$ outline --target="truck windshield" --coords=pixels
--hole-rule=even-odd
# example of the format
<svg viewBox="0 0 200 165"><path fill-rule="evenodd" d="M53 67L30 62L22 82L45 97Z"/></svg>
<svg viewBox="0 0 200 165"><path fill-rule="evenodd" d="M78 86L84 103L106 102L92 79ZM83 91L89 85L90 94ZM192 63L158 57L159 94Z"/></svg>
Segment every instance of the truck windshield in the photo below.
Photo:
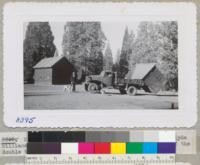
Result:
<svg viewBox="0 0 200 165"><path fill-rule="evenodd" d="M108 71L102 71L100 74L101 77L106 77L110 75L112 75L112 73Z"/></svg>

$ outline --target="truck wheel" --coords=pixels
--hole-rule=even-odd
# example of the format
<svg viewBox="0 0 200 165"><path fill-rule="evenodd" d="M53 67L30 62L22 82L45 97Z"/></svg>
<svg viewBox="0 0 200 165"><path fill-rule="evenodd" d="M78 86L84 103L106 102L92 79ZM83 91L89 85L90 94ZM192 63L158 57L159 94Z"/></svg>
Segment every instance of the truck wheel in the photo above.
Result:
<svg viewBox="0 0 200 165"><path fill-rule="evenodd" d="M132 96L136 95L137 91L137 88L133 86L129 86L131 87L128 87L127 94L128 92L128 95Z"/></svg>
<svg viewBox="0 0 200 165"><path fill-rule="evenodd" d="M93 83L89 83L88 87L88 91L92 93L96 93L98 91L98 87L97 84Z"/></svg>

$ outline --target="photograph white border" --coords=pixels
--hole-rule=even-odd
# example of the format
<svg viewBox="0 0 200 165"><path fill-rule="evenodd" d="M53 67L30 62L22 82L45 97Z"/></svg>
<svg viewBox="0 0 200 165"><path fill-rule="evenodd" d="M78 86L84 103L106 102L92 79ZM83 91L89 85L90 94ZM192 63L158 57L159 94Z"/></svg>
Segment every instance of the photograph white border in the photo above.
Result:
<svg viewBox="0 0 200 165"><path fill-rule="evenodd" d="M197 77L196 42L196 6L192 3L104 3L22 3L24 2L14 3L11 2L4 5L3 22L3 65L4 109L4 121L7 127L49 127L53 128L60 127L144 127L191 127L197 122ZM128 110L125 109L121 110L69 110L24 110L24 94L23 71L23 23L31 21L47 21L51 22L76 21L95 21L124 22L131 21L135 22L140 21L173 21L178 21L178 83L179 88L178 97L178 110L156 110L152 109L136 110L138 109Z"/></svg>

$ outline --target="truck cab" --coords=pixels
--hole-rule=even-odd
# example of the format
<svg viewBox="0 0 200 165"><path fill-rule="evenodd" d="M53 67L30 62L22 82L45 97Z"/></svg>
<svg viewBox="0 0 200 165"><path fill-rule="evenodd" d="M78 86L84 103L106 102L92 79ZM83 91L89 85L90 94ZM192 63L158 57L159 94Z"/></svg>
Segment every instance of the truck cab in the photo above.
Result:
<svg viewBox="0 0 200 165"><path fill-rule="evenodd" d="M115 79L115 75L112 71L106 70L107 71L102 71L100 75L102 79L102 81L101 81L103 85L107 87L108 86L113 86L114 84Z"/></svg>
<svg viewBox="0 0 200 165"><path fill-rule="evenodd" d="M100 88L109 87L113 87L116 83L117 85L117 78L116 73L109 70L105 70L103 71L98 75L91 75L86 77L85 87L86 91L88 91L93 92L102 89Z"/></svg>

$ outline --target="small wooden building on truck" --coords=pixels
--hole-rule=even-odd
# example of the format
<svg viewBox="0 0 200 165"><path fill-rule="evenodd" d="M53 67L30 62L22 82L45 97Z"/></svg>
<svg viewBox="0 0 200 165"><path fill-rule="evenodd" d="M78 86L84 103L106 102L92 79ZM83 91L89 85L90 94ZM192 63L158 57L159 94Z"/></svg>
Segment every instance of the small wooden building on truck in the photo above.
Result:
<svg viewBox="0 0 200 165"><path fill-rule="evenodd" d="M51 85L52 84L66 84L70 83L70 79L73 71L73 65L68 61L66 57L62 56L59 56L55 57L45 58L40 61L33 67L34 69L34 83L37 84Z"/></svg>
<svg viewBox="0 0 200 165"><path fill-rule="evenodd" d="M135 65L134 69L130 72L128 73L127 77L129 80L130 81L141 81L141 83L144 83L143 89L148 92L157 93L159 91L164 89L165 88L166 80L165 78L158 68L155 63L139 63Z"/></svg>

